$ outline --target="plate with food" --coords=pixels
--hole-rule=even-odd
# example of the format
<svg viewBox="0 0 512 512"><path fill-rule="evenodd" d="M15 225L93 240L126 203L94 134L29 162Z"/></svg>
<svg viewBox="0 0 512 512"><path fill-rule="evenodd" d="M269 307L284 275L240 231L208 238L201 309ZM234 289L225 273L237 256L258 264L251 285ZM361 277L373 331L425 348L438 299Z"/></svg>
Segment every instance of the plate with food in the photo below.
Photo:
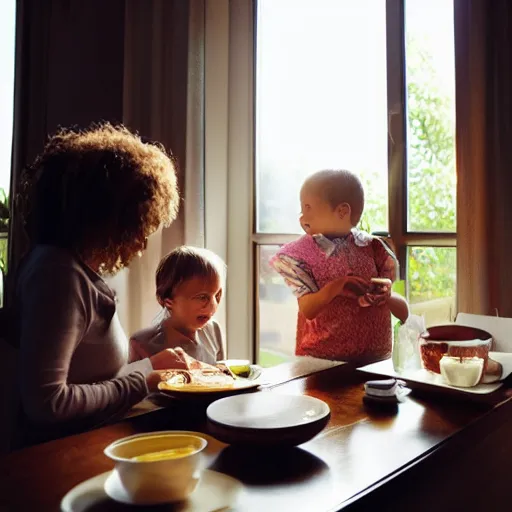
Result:
<svg viewBox="0 0 512 512"><path fill-rule="evenodd" d="M215 366L203 364L199 367L186 370L169 370L162 375L162 382L159 383L159 390L164 393L176 397L194 395L209 396L213 394L233 394L256 388L260 385L259 379L238 377L228 366L219 363Z"/></svg>

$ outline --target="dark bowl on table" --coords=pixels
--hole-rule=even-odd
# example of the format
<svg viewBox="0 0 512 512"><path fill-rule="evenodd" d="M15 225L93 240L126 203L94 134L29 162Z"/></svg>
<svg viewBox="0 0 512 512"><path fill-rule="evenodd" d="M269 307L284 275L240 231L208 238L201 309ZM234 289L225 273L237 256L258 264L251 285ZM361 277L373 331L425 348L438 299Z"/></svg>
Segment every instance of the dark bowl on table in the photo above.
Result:
<svg viewBox="0 0 512 512"><path fill-rule="evenodd" d="M228 444L263 448L276 447L283 448L297 446L309 441L324 429L330 418L330 410L326 403L312 397L299 395L291 396L268 392L256 393L236 396L222 399L209 406L207 412L208 424L208 432L214 437Z"/></svg>

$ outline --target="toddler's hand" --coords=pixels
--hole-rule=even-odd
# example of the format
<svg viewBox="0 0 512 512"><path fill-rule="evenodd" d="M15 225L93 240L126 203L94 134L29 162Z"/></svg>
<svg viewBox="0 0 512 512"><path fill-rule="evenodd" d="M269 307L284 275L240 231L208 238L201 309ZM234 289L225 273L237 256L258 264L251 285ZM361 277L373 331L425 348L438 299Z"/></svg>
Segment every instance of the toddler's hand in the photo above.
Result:
<svg viewBox="0 0 512 512"><path fill-rule="evenodd" d="M363 296L359 297L358 302L361 307L377 306L381 306L385 304L391 296L391 281L387 279L383 279L381 280L374 280L378 282L374 282L372 279L370 290Z"/></svg>
<svg viewBox="0 0 512 512"><path fill-rule="evenodd" d="M340 278L336 281L338 286L338 291L337 295L343 296L349 298L357 298L365 295L369 291L370 287L370 283L367 279L357 276L352 276L351 275L344 277Z"/></svg>

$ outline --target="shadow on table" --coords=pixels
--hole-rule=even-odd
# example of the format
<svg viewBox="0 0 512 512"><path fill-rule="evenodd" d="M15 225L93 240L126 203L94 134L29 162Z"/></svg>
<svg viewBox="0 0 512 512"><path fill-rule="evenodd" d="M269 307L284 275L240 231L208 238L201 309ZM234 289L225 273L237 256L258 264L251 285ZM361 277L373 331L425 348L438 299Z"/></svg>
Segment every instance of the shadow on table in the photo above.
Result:
<svg viewBox="0 0 512 512"><path fill-rule="evenodd" d="M265 450L228 446L219 455L209 469L223 473L232 477L247 485L273 486L296 482L305 482L313 480L328 473L328 465L318 457L301 448L292 448ZM184 512L189 509L186 503L168 504L153 506L135 506L125 505L114 501L107 497L93 496L89 496L81 503L76 502L73 510L77 512L120 512L134 510L152 512ZM99 492L104 495L104 490Z"/></svg>
<svg viewBox="0 0 512 512"><path fill-rule="evenodd" d="M95 503L80 510L83 512L121 512L132 511L163 512L181 512L187 510L187 505L183 503L181 504L171 504L155 505L151 506L147 505L143 506L127 505L116 502L106 497L103 501Z"/></svg>
<svg viewBox="0 0 512 512"><path fill-rule="evenodd" d="M219 455L210 469L224 473L248 485L276 485L298 481L303 481L317 477L328 469L328 465L318 457L303 449L296 447L281 449L244 448L233 446L228 446Z"/></svg>

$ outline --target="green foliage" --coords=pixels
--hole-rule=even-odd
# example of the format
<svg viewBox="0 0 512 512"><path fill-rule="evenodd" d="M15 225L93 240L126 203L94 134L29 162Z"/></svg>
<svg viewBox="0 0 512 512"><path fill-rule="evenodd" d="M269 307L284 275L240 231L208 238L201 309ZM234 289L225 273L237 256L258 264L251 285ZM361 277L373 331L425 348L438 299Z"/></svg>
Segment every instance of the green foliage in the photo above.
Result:
<svg viewBox="0 0 512 512"><path fill-rule="evenodd" d="M4 276L5 276L7 272L8 250L8 239L6 238L0 238L0 270ZM0 274L0 278L1 280L1 276Z"/></svg>
<svg viewBox="0 0 512 512"><path fill-rule="evenodd" d="M0 232L8 232L9 212L9 198L7 194L3 188L0 188Z"/></svg>
<svg viewBox="0 0 512 512"><path fill-rule="evenodd" d="M289 360L289 357L276 352L270 351L271 350L260 349L258 359L258 363L261 367L266 368L272 367L285 362Z"/></svg>
<svg viewBox="0 0 512 512"><path fill-rule="evenodd" d="M435 231L456 232L456 204L455 135L454 90L451 95L441 92L440 81L433 66L431 56L423 50L416 41L409 38L407 42L408 126L408 207L409 229L413 231ZM456 248L411 247L408 254L408 289L411 302L421 302L438 298L454 296L456 279Z"/></svg>
<svg viewBox="0 0 512 512"><path fill-rule="evenodd" d="M438 78L430 56L412 39L407 40L407 103L408 125L407 135L408 187L408 222L410 231L431 231L452 232L456 231L456 210L455 195L456 187L453 95L444 94L438 86ZM456 248L410 247L408 252L407 273L408 299L413 303L454 296L456 279ZM364 176L364 183L367 200L361 225L367 231L374 231L386 221L387 213L385 209L386 199L381 197L382 191L376 190L377 174ZM374 229L368 230L369 224Z"/></svg>
<svg viewBox="0 0 512 512"><path fill-rule="evenodd" d="M455 292L456 272L456 252L455 248L410 247L408 257L408 278L409 296L412 302L420 302L447 297L453 297Z"/></svg>
<svg viewBox="0 0 512 512"><path fill-rule="evenodd" d="M9 198L4 189L0 187L0 270L4 276L7 272L8 250L8 241L6 235L8 231L9 217Z"/></svg>
<svg viewBox="0 0 512 512"><path fill-rule="evenodd" d="M454 116L454 92L451 98L437 88L438 79L430 56L418 46L414 40L409 39L407 43L408 125L408 166L409 194L408 203L409 227L411 231L439 231L456 232L456 215L455 193L456 187Z"/></svg>
<svg viewBox="0 0 512 512"><path fill-rule="evenodd" d="M397 293L405 297L406 295L406 290L405 281L403 280L398 280L393 283L392 290Z"/></svg>

